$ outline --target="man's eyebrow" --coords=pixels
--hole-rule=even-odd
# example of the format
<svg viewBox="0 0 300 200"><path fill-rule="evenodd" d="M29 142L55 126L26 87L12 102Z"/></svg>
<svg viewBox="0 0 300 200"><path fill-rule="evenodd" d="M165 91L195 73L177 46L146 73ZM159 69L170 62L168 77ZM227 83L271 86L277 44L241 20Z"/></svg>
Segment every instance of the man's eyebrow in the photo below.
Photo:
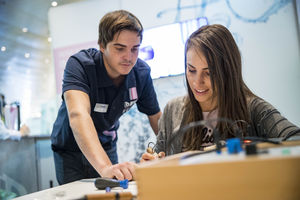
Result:
<svg viewBox="0 0 300 200"><path fill-rule="evenodd" d="M112 45L115 45L113 46L125 47L127 46L119 43L116 43ZM140 44L136 45L132 46L135 48L140 46Z"/></svg>
<svg viewBox="0 0 300 200"><path fill-rule="evenodd" d="M125 47L127 46L119 43L116 43L112 45L116 46Z"/></svg>

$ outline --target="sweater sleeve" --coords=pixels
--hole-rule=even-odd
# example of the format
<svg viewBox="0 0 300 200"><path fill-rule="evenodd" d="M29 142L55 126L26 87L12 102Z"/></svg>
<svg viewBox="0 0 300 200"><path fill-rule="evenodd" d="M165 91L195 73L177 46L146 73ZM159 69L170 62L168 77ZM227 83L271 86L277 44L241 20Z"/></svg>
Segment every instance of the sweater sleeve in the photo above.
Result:
<svg viewBox="0 0 300 200"><path fill-rule="evenodd" d="M169 110L169 104L167 104L164 109L163 113L160 119L159 118L158 127L159 131L157 137L156 149L157 153L162 152L160 151L166 152L166 142L168 138L168 132L170 132L171 131L166 128L169 127L168 124L167 116L170 115Z"/></svg>
<svg viewBox="0 0 300 200"><path fill-rule="evenodd" d="M178 153L180 153L182 149L182 135L178 135L177 132L180 128L182 124L183 116L185 110L184 107L184 97L177 97L177 98L170 100L167 104L164 109L163 114L159 121L159 133L158 131L156 150L158 152L162 151L166 153L166 155L170 155Z"/></svg>
<svg viewBox="0 0 300 200"><path fill-rule="evenodd" d="M269 103L260 98L257 97L252 100L250 104L250 109L252 125L252 130L254 130L256 136L261 137L276 138L283 137L281 138L286 138L293 135L300 135L300 129L283 116L282 116L280 112Z"/></svg>

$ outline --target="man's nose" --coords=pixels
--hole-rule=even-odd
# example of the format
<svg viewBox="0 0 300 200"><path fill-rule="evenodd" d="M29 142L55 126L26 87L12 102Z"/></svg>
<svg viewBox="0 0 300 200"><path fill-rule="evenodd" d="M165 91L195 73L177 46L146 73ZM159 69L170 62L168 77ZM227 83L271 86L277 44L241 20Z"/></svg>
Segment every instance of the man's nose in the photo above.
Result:
<svg viewBox="0 0 300 200"><path fill-rule="evenodd" d="M128 49L125 53L124 58L129 61L132 59L132 52L129 50Z"/></svg>

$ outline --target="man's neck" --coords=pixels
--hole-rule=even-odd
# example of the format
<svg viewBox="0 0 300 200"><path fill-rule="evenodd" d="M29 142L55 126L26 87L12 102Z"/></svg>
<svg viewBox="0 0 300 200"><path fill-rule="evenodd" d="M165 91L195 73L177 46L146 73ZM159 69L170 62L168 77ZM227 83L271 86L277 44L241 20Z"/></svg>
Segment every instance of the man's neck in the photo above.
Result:
<svg viewBox="0 0 300 200"><path fill-rule="evenodd" d="M125 77L124 75L120 75L119 77L112 79L113 82L115 86L119 87L122 83L124 81Z"/></svg>

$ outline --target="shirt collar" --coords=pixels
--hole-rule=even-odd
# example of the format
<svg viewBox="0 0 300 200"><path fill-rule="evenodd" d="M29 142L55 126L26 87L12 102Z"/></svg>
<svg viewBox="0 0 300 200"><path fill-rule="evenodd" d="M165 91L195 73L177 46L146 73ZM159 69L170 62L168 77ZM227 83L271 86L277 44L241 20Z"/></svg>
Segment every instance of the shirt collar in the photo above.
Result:
<svg viewBox="0 0 300 200"><path fill-rule="evenodd" d="M124 84L124 88L127 89L134 87L136 87L136 83L135 79L136 81L135 76L134 69L135 65L126 77L123 84Z"/></svg>
<svg viewBox="0 0 300 200"><path fill-rule="evenodd" d="M103 58L101 51L99 51L96 55L95 59L96 63L97 71L98 83L98 87L107 87L115 85L113 83L113 82L108 75L107 71L104 65Z"/></svg>

